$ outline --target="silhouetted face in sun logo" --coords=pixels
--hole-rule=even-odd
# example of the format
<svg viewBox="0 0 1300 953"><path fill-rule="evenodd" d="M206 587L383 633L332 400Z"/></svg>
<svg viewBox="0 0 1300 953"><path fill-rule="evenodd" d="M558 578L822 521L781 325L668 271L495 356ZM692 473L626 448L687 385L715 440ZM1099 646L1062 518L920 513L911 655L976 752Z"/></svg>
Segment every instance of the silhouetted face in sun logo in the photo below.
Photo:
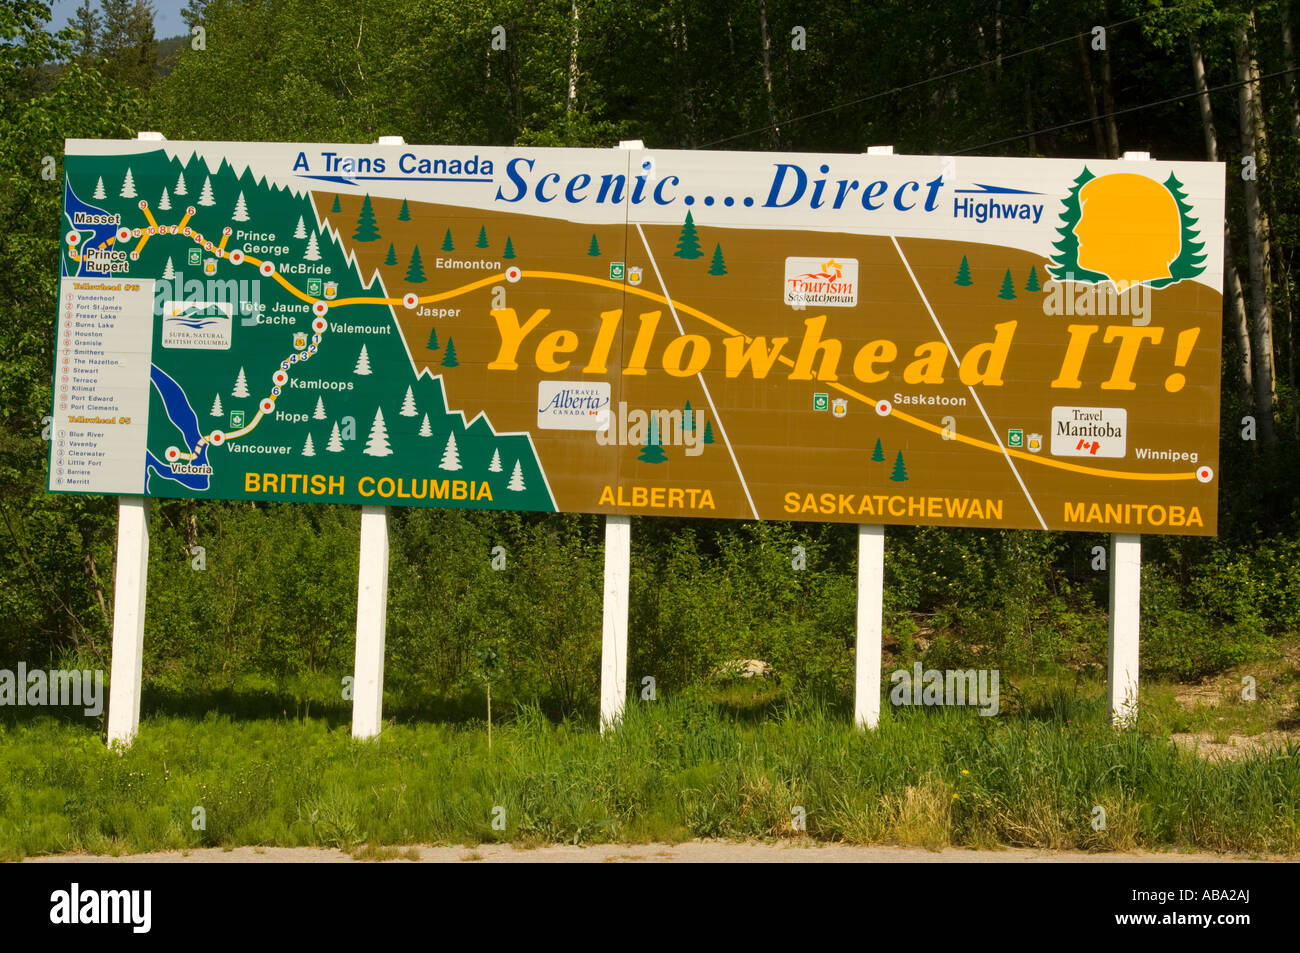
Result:
<svg viewBox="0 0 1300 953"><path fill-rule="evenodd" d="M1179 208L1168 188L1153 179L1133 173L1114 173L1090 179L1079 190L1081 213L1074 230L1079 242L1077 263L1081 268L1104 275L1113 282L1119 293L1136 284L1172 278L1170 266L1179 256L1181 248L1181 221Z"/></svg>

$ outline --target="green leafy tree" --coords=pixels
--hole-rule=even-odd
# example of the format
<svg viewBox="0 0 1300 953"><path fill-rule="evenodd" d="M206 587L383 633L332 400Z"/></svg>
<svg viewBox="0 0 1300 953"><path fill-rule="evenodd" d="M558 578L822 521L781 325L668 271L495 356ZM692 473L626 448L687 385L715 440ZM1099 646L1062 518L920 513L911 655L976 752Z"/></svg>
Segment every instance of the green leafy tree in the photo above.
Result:
<svg viewBox="0 0 1300 953"><path fill-rule="evenodd" d="M966 255L963 255L954 284L965 287L973 284Z"/></svg>
<svg viewBox="0 0 1300 953"><path fill-rule="evenodd" d="M413 248L406 276L406 280L413 283L421 283L426 280L418 245Z"/></svg>
<svg viewBox="0 0 1300 953"><path fill-rule="evenodd" d="M680 233L675 256L681 258L691 260L699 258L703 256L692 214L688 209L685 220Z"/></svg>

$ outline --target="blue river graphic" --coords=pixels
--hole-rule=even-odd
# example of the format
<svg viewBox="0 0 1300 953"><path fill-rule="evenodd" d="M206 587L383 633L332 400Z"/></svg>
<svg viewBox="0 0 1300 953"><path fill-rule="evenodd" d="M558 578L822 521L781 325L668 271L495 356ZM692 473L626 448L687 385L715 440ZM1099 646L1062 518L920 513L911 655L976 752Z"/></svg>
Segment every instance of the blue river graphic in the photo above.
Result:
<svg viewBox="0 0 1300 953"><path fill-rule="evenodd" d="M198 417L180 385L156 365L151 365L150 378L162 401L169 419L183 435L186 447L191 448L197 445L201 437ZM157 459L151 452L146 451L146 490L147 494L150 471L163 478L174 481L191 490L208 490L211 483L209 474L175 473L170 465ZM199 466L208 465L207 455L209 444L205 443L199 450L194 460L188 461L189 465Z"/></svg>
<svg viewBox="0 0 1300 953"><path fill-rule="evenodd" d="M114 224L74 224L74 216L78 213L90 215L111 215L107 211L84 202L76 195L71 186L70 180L65 176L64 214L69 229L83 235L83 239L77 247L80 252L88 247L96 247L108 239L115 236L119 226ZM73 277L110 277L113 273L97 271L88 267L84 255L81 260L74 263L78 266L75 271L69 271L69 265L73 263L67 253L68 247L64 241L62 259L62 275ZM90 238L84 237L89 232Z"/></svg>

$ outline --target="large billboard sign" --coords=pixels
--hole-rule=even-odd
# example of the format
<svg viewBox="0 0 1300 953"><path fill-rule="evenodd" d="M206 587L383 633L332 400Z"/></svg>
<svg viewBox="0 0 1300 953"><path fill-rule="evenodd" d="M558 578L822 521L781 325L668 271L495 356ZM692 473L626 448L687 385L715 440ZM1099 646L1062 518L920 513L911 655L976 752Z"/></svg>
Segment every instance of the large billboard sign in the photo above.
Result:
<svg viewBox="0 0 1300 953"><path fill-rule="evenodd" d="M1216 532L1224 166L1202 163L416 146L69 140L67 144L50 491L678 516L1201 534Z"/></svg>

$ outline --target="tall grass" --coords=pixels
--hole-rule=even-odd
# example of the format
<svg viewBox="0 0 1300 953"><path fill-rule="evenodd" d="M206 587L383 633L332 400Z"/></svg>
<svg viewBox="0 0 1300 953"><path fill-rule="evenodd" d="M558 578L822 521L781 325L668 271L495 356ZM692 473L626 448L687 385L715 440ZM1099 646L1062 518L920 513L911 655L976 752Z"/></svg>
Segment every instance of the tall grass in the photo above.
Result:
<svg viewBox="0 0 1300 953"><path fill-rule="evenodd" d="M602 738L591 724L549 721L538 709L523 708L497 728L490 752L480 723L391 725L375 743L354 743L345 724L308 720L157 716L146 719L136 744L123 755L108 752L93 727L46 718L0 724L0 857L68 851L114 853L240 844L357 846L361 844L632 841L801 836L820 841L1087 849L1180 848L1253 852L1300 851L1300 749L1260 754L1236 762L1206 763L1151 734L1111 732L1091 704L1061 705L992 718L956 710L886 710L877 731L857 732L840 711L812 702L781 705L757 722L699 697L631 705L622 728ZM1106 830L1092 829L1096 806L1106 809ZM205 829L194 830L195 807L204 808Z"/></svg>

